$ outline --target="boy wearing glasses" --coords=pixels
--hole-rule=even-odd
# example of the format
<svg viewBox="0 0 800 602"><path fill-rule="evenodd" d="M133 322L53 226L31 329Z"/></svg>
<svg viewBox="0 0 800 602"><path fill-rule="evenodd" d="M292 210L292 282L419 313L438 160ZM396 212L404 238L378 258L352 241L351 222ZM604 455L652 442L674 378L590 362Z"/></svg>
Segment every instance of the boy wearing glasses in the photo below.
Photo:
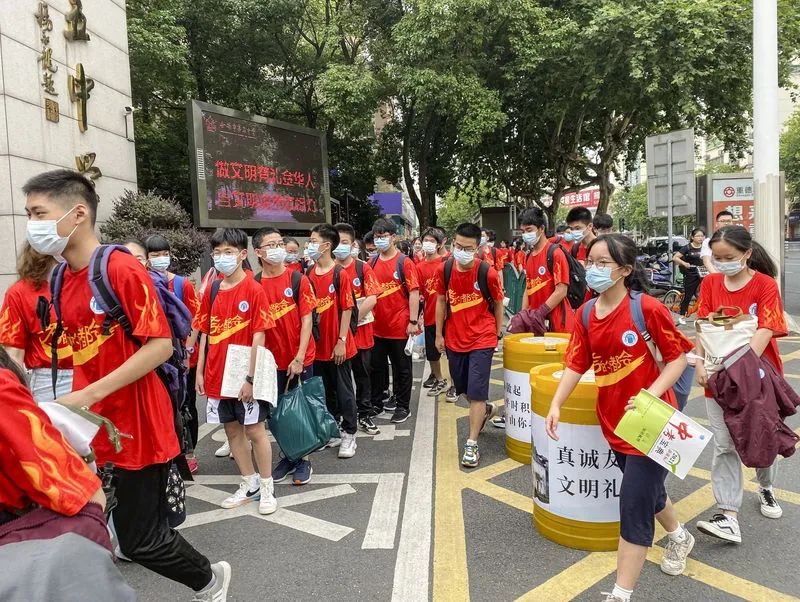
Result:
<svg viewBox="0 0 800 602"><path fill-rule="evenodd" d="M566 300L569 280L569 266L563 248L556 248L552 255L552 267L547 260L549 247L553 244L545 235L546 219L540 208L529 208L519 217L523 240L529 249L525 262L526 284L526 292L523 296L522 311L533 307L546 323L548 332L571 333L574 328L574 312Z"/></svg>
<svg viewBox="0 0 800 602"><path fill-rule="evenodd" d="M253 381L258 347L265 344L265 331L274 328L266 296L261 286L243 270L242 263L246 259L248 246L247 234L242 230L230 228L219 228L211 238L212 255L215 269L224 277L206 289L193 325L201 334L196 381L196 393L207 396L207 423L222 423L233 455L241 474L242 481L237 491L221 503L222 508L233 508L259 499L259 513L270 514L277 510L271 471L271 446L263 423L268 417L267 402L253 399ZM230 344L251 347L249 370L237 398L223 398L221 392L227 354ZM254 466L248 441L252 443L252 450L259 473Z"/></svg>
<svg viewBox="0 0 800 602"><path fill-rule="evenodd" d="M274 355L277 367L277 384L279 395L287 390L287 385L294 385L313 376L313 364L315 357L315 342L312 336L313 317L316 301L310 282L304 274L297 272L286 265L287 243L275 227L264 227L253 235L253 245L263 271L254 278L263 287L269 306L270 318L274 321L275 327L267 330L265 335L266 345ZM283 457L272 472L274 482L282 482L288 475L293 474L293 484L297 486L307 484L311 478L312 470L310 460L306 457L295 462Z"/></svg>

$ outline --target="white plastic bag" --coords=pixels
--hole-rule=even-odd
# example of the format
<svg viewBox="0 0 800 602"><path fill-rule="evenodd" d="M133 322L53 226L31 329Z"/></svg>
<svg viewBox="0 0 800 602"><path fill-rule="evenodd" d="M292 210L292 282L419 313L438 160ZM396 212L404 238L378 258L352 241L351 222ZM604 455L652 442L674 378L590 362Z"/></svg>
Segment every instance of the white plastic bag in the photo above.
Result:
<svg viewBox="0 0 800 602"><path fill-rule="evenodd" d="M741 308L721 307L706 318L697 320L695 324L697 336L705 352L704 362L705 370L709 376L721 369L724 358L731 353L745 345L748 345L758 329L758 320L756 316L742 313ZM733 315L724 315L725 310L737 312Z"/></svg>

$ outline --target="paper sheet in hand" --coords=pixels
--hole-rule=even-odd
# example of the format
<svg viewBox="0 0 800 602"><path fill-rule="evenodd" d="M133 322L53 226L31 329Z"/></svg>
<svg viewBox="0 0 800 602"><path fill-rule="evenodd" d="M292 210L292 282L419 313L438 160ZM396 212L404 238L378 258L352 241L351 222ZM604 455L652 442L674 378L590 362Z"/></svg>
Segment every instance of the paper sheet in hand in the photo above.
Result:
<svg viewBox="0 0 800 602"><path fill-rule="evenodd" d="M362 326L371 323L375 321L374 314L370 310L364 318L358 321L358 326ZM357 306L359 310L365 299L361 298L357 300Z"/></svg>
<svg viewBox="0 0 800 602"><path fill-rule="evenodd" d="M238 399L242 387L249 372L251 347L240 345L228 345L226 359L221 390L221 397ZM267 401L276 407L277 401L277 390L275 360L272 353L263 347L259 347L257 353L256 366L254 374L253 393L254 398L261 401Z"/></svg>
<svg viewBox="0 0 800 602"><path fill-rule="evenodd" d="M615 434L680 478L684 478L695 463L712 436L711 432L698 424L694 420L643 389L634 399L636 408L625 413L615 430Z"/></svg>
<svg viewBox="0 0 800 602"><path fill-rule="evenodd" d="M82 456L88 456L91 451L91 442L97 434L100 427L75 413L67 407L55 402L44 402L39 404L40 409L46 413L55 427L61 432L67 442Z"/></svg>

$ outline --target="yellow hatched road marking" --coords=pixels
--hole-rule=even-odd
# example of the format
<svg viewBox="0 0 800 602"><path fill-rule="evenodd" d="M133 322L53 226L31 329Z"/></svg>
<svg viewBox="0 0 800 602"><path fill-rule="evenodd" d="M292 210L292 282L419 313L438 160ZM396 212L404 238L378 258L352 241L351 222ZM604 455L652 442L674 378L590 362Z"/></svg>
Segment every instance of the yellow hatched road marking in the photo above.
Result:
<svg viewBox="0 0 800 602"><path fill-rule="evenodd" d="M465 487L474 490L495 500L530 514L532 513L532 499L505 488L483 480L465 479Z"/></svg>
<svg viewBox="0 0 800 602"><path fill-rule="evenodd" d="M800 505L800 494L786 490L774 488L773 493L778 499L796 505ZM744 489L750 492L758 492L760 488L759 484L750 480L755 478L755 471L752 469L745 468L744 477ZM710 480L711 476L710 471L693 467L689 472L689 476Z"/></svg>
<svg viewBox="0 0 800 602"><path fill-rule="evenodd" d="M501 364L495 364L491 366L491 371L493 371L504 367L504 364L500 363Z"/></svg>
<svg viewBox="0 0 800 602"><path fill-rule="evenodd" d="M492 384L500 386L504 386L505 384L503 380L494 379L490 379L490 384Z"/></svg>
<svg viewBox="0 0 800 602"><path fill-rule="evenodd" d="M518 598L516 602L540 602L544 600L571 600L594 585L599 581L615 571L616 567L616 552L598 552L590 554L539 586Z"/></svg>
<svg viewBox="0 0 800 602"><path fill-rule="evenodd" d="M471 479L478 479L489 480L524 465L514 460L509 458L478 469L466 474Z"/></svg>

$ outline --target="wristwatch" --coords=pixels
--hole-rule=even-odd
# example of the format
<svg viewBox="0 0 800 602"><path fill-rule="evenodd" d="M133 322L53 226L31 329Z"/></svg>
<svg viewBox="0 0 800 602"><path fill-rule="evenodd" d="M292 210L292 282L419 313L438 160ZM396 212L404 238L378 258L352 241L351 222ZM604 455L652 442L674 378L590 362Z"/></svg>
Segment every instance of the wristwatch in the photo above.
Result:
<svg viewBox="0 0 800 602"><path fill-rule="evenodd" d="M344 342L346 343L347 339L346 337L339 336L338 339L339 341Z"/></svg>
<svg viewBox="0 0 800 602"><path fill-rule="evenodd" d="M417 326L418 324L418 320L411 320L408 322L412 325Z"/></svg>
<svg viewBox="0 0 800 602"><path fill-rule="evenodd" d="M246 376L245 380L246 380L247 383L253 385L254 383L254 377L250 376Z"/></svg>

